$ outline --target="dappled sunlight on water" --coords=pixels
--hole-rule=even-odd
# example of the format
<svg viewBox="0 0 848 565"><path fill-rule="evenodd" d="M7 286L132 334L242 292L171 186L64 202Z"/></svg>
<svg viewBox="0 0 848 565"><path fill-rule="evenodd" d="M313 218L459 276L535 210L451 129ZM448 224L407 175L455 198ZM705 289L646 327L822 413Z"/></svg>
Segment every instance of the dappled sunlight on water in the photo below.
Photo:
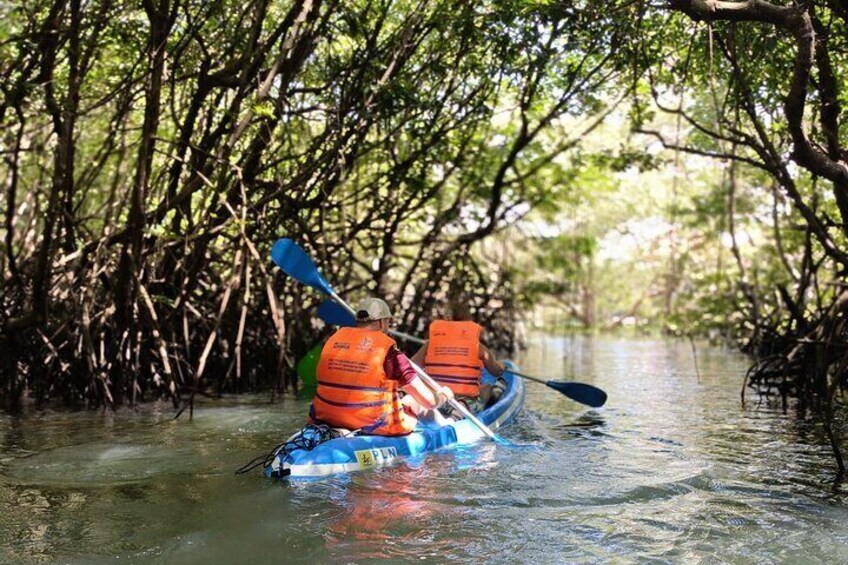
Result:
<svg viewBox="0 0 848 565"><path fill-rule="evenodd" d="M240 465L280 442L303 421L307 403L293 400L271 405L265 396L203 404L194 421L172 421L169 406L145 406L139 411L50 413L24 419L0 418L0 562L60 562L227 563L272 560L276 562L463 561L493 562L642 561L684 562L848 561L848 516L843 488L834 486L831 456L818 428L767 406L741 408L739 390L747 360L735 353L703 347L698 349L699 380L689 343L678 342L550 337L537 341L520 362L524 371L550 378L571 378L600 386L610 394L606 408L589 410L540 385L528 384L525 411L503 435L531 447L511 448L486 444L427 455L385 469L296 486L266 482L259 471L242 477L232 474Z"/></svg>

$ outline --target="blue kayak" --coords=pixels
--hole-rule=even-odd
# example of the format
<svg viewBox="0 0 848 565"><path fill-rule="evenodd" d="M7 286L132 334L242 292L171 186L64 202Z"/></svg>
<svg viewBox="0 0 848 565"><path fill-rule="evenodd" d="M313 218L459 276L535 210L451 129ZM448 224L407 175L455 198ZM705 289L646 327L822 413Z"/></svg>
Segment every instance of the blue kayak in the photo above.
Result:
<svg viewBox="0 0 848 565"><path fill-rule="evenodd" d="M391 436L357 435L327 440L311 449L280 449L264 470L269 478L312 479L384 466L404 458L458 445L469 445L486 438L483 432L467 419L442 426L428 425L420 423L414 432L405 436ZM512 422L523 407L525 393L523 380L506 371L502 377L506 382L506 389L496 403L478 413L477 417L491 429L495 430Z"/></svg>

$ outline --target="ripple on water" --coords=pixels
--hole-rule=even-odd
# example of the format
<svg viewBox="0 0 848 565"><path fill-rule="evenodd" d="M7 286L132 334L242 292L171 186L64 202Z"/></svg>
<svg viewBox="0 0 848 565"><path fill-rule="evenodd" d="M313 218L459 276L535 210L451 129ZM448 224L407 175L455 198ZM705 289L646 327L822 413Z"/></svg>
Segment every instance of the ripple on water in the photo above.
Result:
<svg viewBox="0 0 848 565"><path fill-rule="evenodd" d="M176 474L197 471L186 463L190 458L188 452L163 448L153 445L113 445L98 443L90 443L49 450L30 457L20 458L7 462L4 471L6 477L26 484L103 485L141 481L163 473Z"/></svg>
<svg viewBox="0 0 848 565"><path fill-rule="evenodd" d="M211 404L200 407L194 421L169 422L167 409L143 407L142 412L46 414L36 421L0 418L0 549L0 561L176 563L299 562L494 562L498 563L625 562L683 563L848 562L848 514L843 490L829 486L832 464L821 430L769 408L740 407L737 392L747 361L720 350L698 348L700 383L693 373L689 343L551 337L529 349L522 368L544 377L590 382L610 392L608 407L591 411L543 387L528 383L526 409L504 435L515 442L535 445L514 450L487 443L415 458L385 469L292 486L266 482L259 473L236 477L231 471L277 443L303 422L304 402Z"/></svg>

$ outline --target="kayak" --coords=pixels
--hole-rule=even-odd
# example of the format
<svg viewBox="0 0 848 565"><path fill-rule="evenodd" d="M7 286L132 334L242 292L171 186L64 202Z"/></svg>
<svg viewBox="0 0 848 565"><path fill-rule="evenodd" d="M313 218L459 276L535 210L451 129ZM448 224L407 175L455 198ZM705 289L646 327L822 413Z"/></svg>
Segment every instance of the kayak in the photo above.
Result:
<svg viewBox="0 0 848 565"><path fill-rule="evenodd" d="M486 437L482 431L469 420L464 419L442 426L420 423L414 432L404 436L357 435L327 440L311 449L287 449L285 443L265 468L266 477L281 479L314 479L389 465L401 459L455 446L469 445L478 442ZM504 392L496 403L476 414L479 419L491 429L495 430L512 422L520 411L524 403L525 393L523 380L513 375L507 370L502 377L506 384ZM514 364L507 362L508 368L515 368Z"/></svg>

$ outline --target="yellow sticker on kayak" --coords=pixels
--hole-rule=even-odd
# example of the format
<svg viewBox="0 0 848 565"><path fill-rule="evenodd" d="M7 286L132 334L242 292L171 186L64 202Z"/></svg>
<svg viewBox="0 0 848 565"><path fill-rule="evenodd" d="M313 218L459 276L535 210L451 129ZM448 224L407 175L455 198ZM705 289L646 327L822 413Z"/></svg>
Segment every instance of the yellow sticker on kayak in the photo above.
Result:
<svg viewBox="0 0 848 565"><path fill-rule="evenodd" d="M355 451L354 454L358 462L362 468L368 468L386 463L397 457L397 450L393 447L387 447L385 448L375 448Z"/></svg>

